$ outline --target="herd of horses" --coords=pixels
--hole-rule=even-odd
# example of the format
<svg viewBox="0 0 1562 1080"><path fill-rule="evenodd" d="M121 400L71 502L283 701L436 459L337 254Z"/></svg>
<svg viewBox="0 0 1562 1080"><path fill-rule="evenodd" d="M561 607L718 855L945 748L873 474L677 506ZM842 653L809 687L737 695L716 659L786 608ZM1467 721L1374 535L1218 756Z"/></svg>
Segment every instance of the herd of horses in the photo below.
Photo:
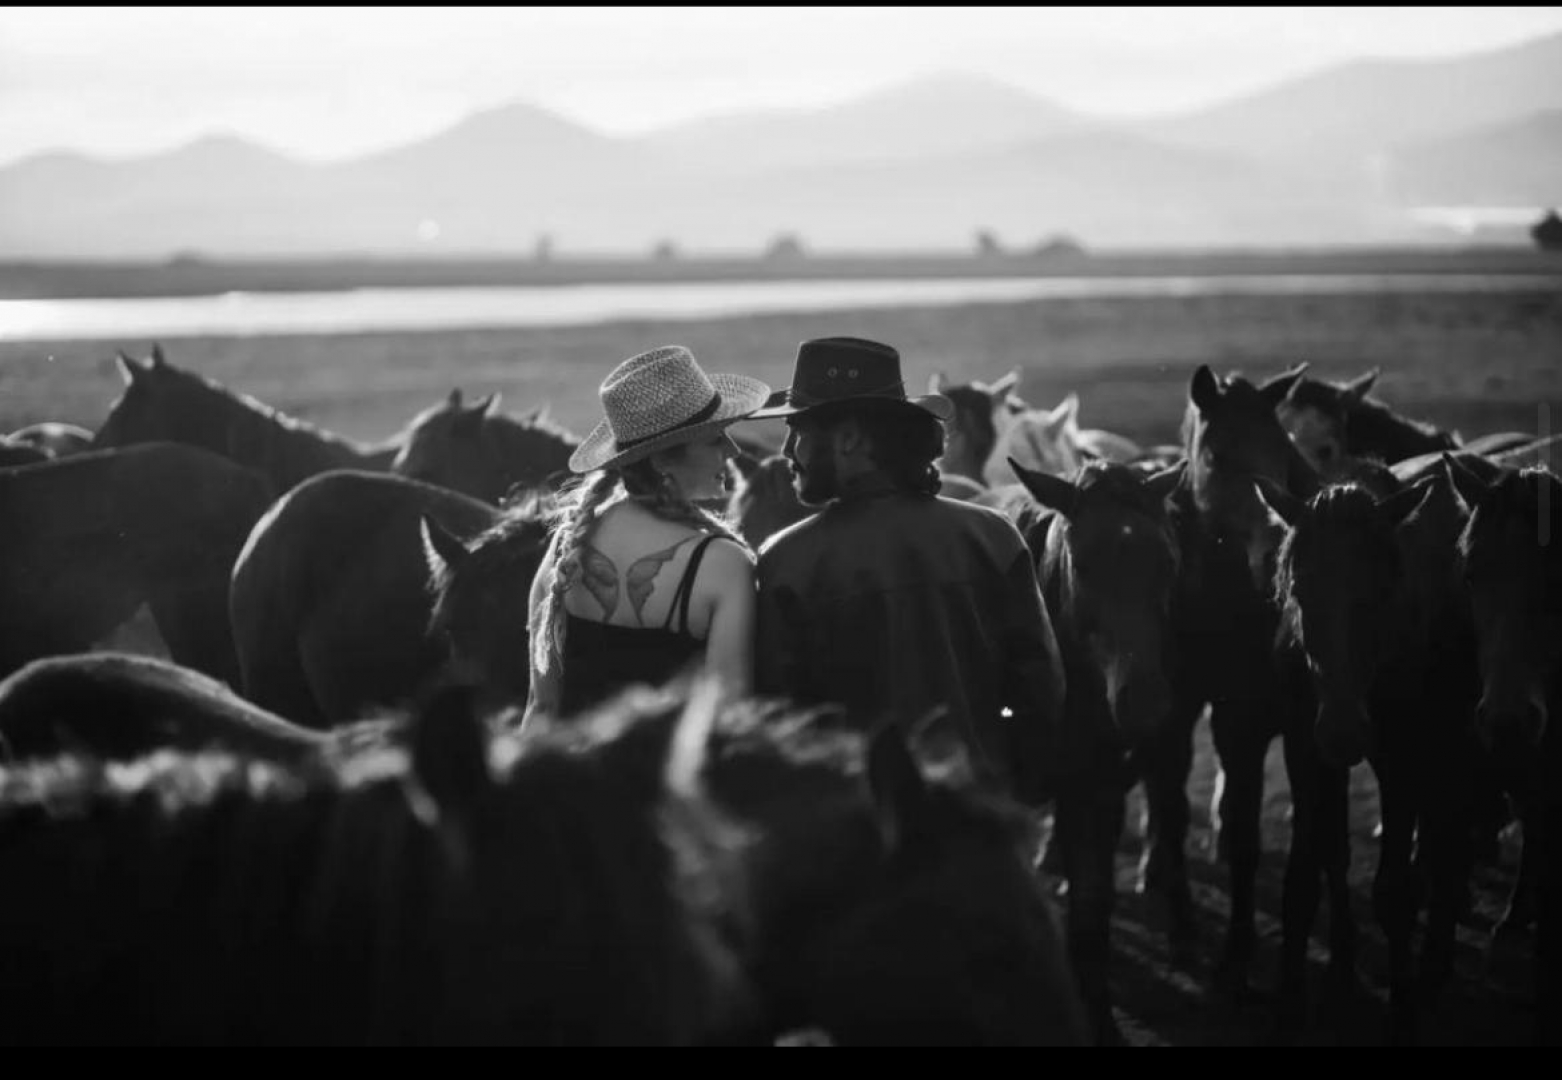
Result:
<svg viewBox="0 0 1562 1080"><path fill-rule="evenodd" d="M581 721L514 728L527 691L526 600L575 438L540 413L518 418L455 391L375 447L332 435L169 363L157 348L147 360L118 357L125 390L93 433L48 422L0 439L0 680L0 1042L766 1044L811 1030L835 1044L1112 1044L1120 1041L1108 958L1126 794L1142 783L1147 817L1141 888L1163 906L1172 953L1194 934L1186 855L1194 726L1207 715L1223 775L1214 817L1231 898L1218 985L1240 993L1252 978L1265 757L1281 739L1293 813L1284 884L1278 1022L1295 1029L1309 1016L1308 941L1325 890L1330 901L1327 995L1346 995L1355 978L1357 930L1349 906L1348 775L1365 760L1378 782L1383 823L1372 909L1389 945L1389 1040L1413 1042L1448 980L1476 848L1516 815L1523 832L1522 868L1497 934L1533 940L1536 1042L1562 1033L1559 737L1548 721L1562 686L1562 559L1552 541L1562 497L1544 438L1508 432L1470 441L1402 416L1369 394L1376 373L1339 385L1294 368L1259 383L1201 366L1190 375L1180 445L1147 448L1078 423L1078 397L1044 410L1017 396L1018 375L956 386L933 380L958 406L942 464L945 493L1009 514L1029 543L1066 666L1068 780L1058 793L1047 858L1068 883L1064 914L1035 870L1035 820L974 783L958 749L924 746L920 717L864 717L777 702L718 703L697 675L627 693ZM801 516L785 459L741 432L728 515L754 545ZM99 647L138 612L154 620L167 660Z"/></svg>

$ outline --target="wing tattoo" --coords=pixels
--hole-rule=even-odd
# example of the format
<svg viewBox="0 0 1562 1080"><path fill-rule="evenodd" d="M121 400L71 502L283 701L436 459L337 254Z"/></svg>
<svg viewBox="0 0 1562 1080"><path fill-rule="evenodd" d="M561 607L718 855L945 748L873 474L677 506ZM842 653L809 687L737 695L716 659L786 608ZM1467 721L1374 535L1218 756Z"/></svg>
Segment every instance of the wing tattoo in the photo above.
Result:
<svg viewBox="0 0 1562 1080"><path fill-rule="evenodd" d="M644 626L643 608L654 591L654 581L663 566L674 557L677 551L689 538L685 538L665 549L643 557L631 565L628 572L627 592L638 622Z"/></svg>
<svg viewBox="0 0 1562 1080"><path fill-rule="evenodd" d="M615 563L588 543L582 543L581 563L583 584L602 610L604 620L610 617L617 607L620 591L618 573Z"/></svg>

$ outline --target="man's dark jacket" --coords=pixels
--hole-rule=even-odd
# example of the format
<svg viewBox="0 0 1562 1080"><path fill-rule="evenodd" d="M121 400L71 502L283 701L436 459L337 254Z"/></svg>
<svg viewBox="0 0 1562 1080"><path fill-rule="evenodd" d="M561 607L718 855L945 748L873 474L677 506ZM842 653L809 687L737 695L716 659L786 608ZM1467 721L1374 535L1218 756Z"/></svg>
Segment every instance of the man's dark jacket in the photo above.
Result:
<svg viewBox="0 0 1562 1080"><path fill-rule="evenodd" d="M757 691L809 703L838 702L869 724L889 716L913 722L937 706L945 705L978 770L1024 801L1035 803L1052 796L1058 776L1064 685L1060 654L1028 550L1017 528L1001 513L968 503L900 491L875 476L817 514L773 536L759 551L755 676Z"/></svg>

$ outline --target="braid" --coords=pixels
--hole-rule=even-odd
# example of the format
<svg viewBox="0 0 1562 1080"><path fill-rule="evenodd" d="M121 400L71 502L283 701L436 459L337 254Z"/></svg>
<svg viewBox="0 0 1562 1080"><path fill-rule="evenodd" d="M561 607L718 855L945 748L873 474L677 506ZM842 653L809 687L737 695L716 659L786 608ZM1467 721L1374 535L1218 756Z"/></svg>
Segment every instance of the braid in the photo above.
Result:
<svg viewBox="0 0 1562 1080"><path fill-rule="evenodd" d="M551 666L553 657L562 653L566 623L564 597L580 574L580 551L594 524L597 510L619 484L619 474L603 469L562 499L559 512L553 523L555 547L551 578L538 620L538 632L532 641L533 659L539 671L547 671Z"/></svg>
<svg viewBox="0 0 1562 1080"><path fill-rule="evenodd" d="M647 460L627 465L623 470L624 485L628 494L658 517L670 522L687 525L699 531L713 534L732 541L749 551L749 545L730 526L724 515L717 515L689 501L678 492L675 486L662 480Z"/></svg>

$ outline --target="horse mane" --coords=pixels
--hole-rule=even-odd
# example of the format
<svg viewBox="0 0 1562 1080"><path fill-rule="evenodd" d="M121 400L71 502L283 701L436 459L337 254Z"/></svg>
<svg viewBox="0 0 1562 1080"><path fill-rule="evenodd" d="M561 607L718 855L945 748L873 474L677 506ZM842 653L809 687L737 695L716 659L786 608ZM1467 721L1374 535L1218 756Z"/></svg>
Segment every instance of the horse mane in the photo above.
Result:
<svg viewBox="0 0 1562 1080"><path fill-rule="evenodd" d="M1458 449L1459 439L1429 422L1414 419L1398 412L1386 403L1369 395L1361 398L1348 397L1340 387L1325 381L1303 378L1296 383L1290 394L1290 402L1298 408L1314 410L1334 418L1346 433L1346 445L1348 453L1400 460L1424 453Z"/></svg>
<svg viewBox="0 0 1562 1080"><path fill-rule="evenodd" d="M1468 559L1474 554L1479 535L1503 521L1519 521L1539 539L1544 525L1553 541L1562 533L1562 482L1554 472L1543 466L1527 466L1521 469L1508 471L1488 487L1476 505L1470 507L1471 512L1458 540L1460 558Z"/></svg>
<svg viewBox="0 0 1562 1080"><path fill-rule="evenodd" d="M669 795L661 770L672 725L625 725L489 739L482 750L492 782L438 784L419 761L420 750L385 741L288 765L221 753L157 754L120 766L71 755L0 771L0 829L7 837L0 993L9 1029L27 1038L109 1041L426 1043L431 1042L630 1043L694 1041L742 995L734 957L722 953L741 895L723 886L741 847L741 832L702 798Z"/></svg>
<svg viewBox="0 0 1562 1080"><path fill-rule="evenodd" d="M514 576L509 572L519 565L531 564L531 572L524 575L524 584L528 587L550 536L559 505L558 497L548 492L527 489L516 492L501 508L498 519L467 544L468 554L457 567L445 562L430 578L429 589L434 598L429 625L431 630L449 629L454 611L475 600L507 603L510 598L491 593L493 582ZM523 606L519 614L524 623L526 612Z"/></svg>

